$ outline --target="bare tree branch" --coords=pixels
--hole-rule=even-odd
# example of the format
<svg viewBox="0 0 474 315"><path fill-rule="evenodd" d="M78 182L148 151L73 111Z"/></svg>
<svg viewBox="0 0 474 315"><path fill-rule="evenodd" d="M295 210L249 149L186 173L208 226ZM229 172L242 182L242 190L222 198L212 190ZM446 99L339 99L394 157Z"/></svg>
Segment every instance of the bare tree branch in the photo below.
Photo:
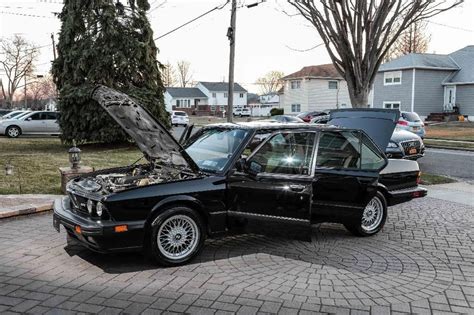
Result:
<svg viewBox="0 0 474 315"><path fill-rule="evenodd" d="M266 74L266 75L262 77L257 79L256 84L258 84L261 92L264 95L272 93L276 93L283 86L283 82L282 79L284 75L284 73L280 71L271 71Z"/></svg>
<svg viewBox="0 0 474 315"><path fill-rule="evenodd" d="M161 68L161 74L163 85L166 87L173 87L177 85L178 83L178 77L175 69L171 63L167 61L167 63L162 65Z"/></svg>
<svg viewBox="0 0 474 315"><path fill-rule="evenodd" d="M13 97L22 79L32 73L34 69L33 64L38 55L38 49L19 35L15 35L13 38L1 40L0 43L0 54L6 56L0 60L0 66L2 66L7 79L6 85L2 81L1 88L2 94L8 107L11 107L12 103ZM8 87L5 92L4 84Z"/></svg>
<svg viewBox="0 0 474 315"><path fill-rule="evenodd" d="M178 79L181 87L187 87L192 81L192 75L190 71L190 63L187 61L178 61L177 64Z"/></svg>
<svg viewBox="0 0 474 315"><path fill-rule="evenodd" d="M368 103L368 95L378 69L390 49L401 35L419 22L451 9L464 1L461 0L322 0L287 0L300 15L312 24L321 37L335 67L347 82L351 101L353 107L366 107Z"/></svg>

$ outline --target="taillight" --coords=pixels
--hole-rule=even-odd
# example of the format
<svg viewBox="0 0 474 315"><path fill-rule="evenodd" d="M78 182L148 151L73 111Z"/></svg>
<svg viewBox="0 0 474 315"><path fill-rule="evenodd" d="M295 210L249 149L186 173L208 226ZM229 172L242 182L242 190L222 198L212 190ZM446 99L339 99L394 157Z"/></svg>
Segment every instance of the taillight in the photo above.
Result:
<svg viewBox="0 0 474 315"><path fill-rule="evenodd" d="M421 182L421 173L422 175L421 171L419 171L417 176L416 183L419 185Z"/></svg>
<svg viewBox="0 0 474 315"><path fill-rule="evenodd" d="M408 126L408 122L401 120L399 120L397 124L399 125Z"/></svg>

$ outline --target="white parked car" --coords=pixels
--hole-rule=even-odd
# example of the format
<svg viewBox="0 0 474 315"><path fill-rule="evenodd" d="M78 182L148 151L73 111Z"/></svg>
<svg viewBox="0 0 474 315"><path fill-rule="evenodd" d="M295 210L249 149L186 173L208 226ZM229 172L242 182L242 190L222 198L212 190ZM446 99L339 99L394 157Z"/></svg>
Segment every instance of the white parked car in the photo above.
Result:
<svg viewBox="0 0 474 315"><path fill-rule="evenodd" d="M32 134L56 135L60 134L60 130L58 122L59 114L58 112L41 111L35 111L22 116L17 119L8 119L0 121L0 135L5 135L11 138L16 138L21 135Z"/></svg>
<svg viewBox="0 0 474 315"><path fill-rule="evenodd" d="M14 119L18 118L23 115L29 112L30 111L18 110L16 111L11 111L10 113L6 114L0 118L3 120L10 119L16 118Z"/></svg>
<svg viewBox="0 0 474 315"><path fill-rule="evenodd" d="M242 117L246 116L250 117L251 116L251 112L250 108L234 108L233 110L233 114L234 116L238 116Z"/></svg>
<svg viewBox="0 0 474 315"><path fill-rule="evenodd" d="M172 111L171 116L171 123L173 126L177 126L181 125L185 126L189 124L189 118L186 112L182 111Z"/></svg>

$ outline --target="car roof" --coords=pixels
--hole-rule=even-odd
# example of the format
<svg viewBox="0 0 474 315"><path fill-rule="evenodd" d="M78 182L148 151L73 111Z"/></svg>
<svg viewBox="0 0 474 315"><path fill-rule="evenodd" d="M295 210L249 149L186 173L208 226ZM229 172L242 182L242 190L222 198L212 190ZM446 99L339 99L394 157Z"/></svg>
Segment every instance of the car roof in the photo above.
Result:
<svg viewBox="0 0 474 315"><path fill-rule="evenodd" d="M331 125L315 124L291 123L285 123L273 121L254 121L250 122L224 123L220 123L210 124L203 127L204 128L217 128L240 129L276 129L274 130L283 129L289 129L312 130L347 130L346 128L342 128L335 126Z"/></svg>

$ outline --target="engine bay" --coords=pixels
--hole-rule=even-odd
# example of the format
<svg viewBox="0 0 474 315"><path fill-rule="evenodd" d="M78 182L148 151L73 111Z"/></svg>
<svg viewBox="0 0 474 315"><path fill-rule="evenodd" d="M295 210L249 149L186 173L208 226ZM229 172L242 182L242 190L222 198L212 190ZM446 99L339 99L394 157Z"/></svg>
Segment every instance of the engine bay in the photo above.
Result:
<svg viewBox="0 0 474 315"><path fill-rule="evenodd" d="M147 165L141 165L118 169L113 170L109 173L104 173L98 174L93 177L84 177L74 180L75 184L82 189L91 192L95 192L104 194L122 191L128 189L136 187L146 186L163 182L167 182L181 180L195 177L195 174L167 166L157 166L151 164Z"/></svg>

